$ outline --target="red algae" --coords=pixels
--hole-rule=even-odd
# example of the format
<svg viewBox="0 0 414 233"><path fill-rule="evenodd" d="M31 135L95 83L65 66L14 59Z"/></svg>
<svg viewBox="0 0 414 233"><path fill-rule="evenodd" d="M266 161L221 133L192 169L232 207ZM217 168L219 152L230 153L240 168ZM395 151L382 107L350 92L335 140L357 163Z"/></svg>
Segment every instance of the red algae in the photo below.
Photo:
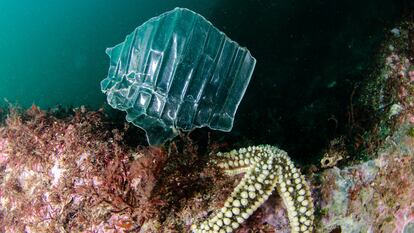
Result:
<svg viewBox="0 0 414 233"><path fill-rule="evenodd" d="M76 110L74 115L60 120L34 106L21 115L15 109L11 109L4 127L0 128L0 161L1 165L0 176L2 180L0 184L0 232L46 232L65 231L88 232L113 232L139 229L141 224L157 215L156 207L153 203L159 201L152 195L157 179L157 175L166 159L166 154L162 149L130 148L122 144L123 130L107 128L102 111L94 112L87 111L83 108Z"/></svg>

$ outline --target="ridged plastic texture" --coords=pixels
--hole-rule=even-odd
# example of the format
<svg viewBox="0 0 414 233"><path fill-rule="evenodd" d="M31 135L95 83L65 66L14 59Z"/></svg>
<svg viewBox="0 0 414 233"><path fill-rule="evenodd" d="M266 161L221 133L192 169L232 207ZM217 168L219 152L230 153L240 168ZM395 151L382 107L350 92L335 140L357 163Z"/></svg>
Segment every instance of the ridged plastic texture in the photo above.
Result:
<svg viewBox="0 0 414 233"><path fill-rule="evenodd" d="M161 144L177 135L180 129L184 131L189 131L197 127L207 126L213 129L225 131L231 131L236 111L250 80L256 61L247 49L240 46L217 29L202 16L188 9L176 8L157 17L152 18L137 28L126 37L125 41L106 51L110 58L110 66L108 75L101 83L101 90L107 94L107 101L114 108L127 112L126 120L146 131L148 141L152 146Z"/></svg>

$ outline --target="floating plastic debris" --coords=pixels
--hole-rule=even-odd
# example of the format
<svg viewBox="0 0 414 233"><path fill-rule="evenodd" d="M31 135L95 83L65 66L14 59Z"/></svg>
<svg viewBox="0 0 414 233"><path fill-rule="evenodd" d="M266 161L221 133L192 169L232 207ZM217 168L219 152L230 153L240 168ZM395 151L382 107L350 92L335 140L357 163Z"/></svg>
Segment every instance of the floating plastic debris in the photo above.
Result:
<svg viewBox="0 0 414 233"><path fill-rule="evenodd" d="M108 48L106 52L110 57L110 65L108 76L101 83L101 89L107 96L108 103L114 108L127 112L126 120L145 130L150 144L155 145L161 144L177 135L180 130L189 131L195 128L206 126L216 130L230 131L233 125L235 113L249 83L256 61L247 49L240 46L217 29L202 16L190 10L176 7L174 10L164 13L147 21L126 37L125 41L112 48Z"/></svg>

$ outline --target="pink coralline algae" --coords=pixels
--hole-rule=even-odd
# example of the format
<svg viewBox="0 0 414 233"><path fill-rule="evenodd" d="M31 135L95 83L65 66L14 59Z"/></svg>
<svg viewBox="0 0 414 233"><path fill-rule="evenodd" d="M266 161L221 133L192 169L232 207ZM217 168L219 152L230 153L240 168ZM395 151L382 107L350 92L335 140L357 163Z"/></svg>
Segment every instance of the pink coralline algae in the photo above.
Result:
<svg viewBox="0 0 414 233"><path fill-rule="evenodd" d="M6 152L7 142L8 141L4 138L0 138L0 165L1 167L4 163L5 164L7 157L8 156Z"/></svg>
<svg viewBox="0 0 414 233"><path fill-rule="evenodd" d="M413 232L414 228L414 204L410 205L412 206L407 206L400 209L395 213L395 228L393 232L394 233L409 232Z"/></svg>
<svg viewBox="0 0 414 233"><path fill-rule="evenodd" d="M319 176L323 183L318 187L315 187L314 193L319 193L319 199L316 204L321 210L320 228L327 232L340 228L344 232L377 232L392 233L403 232L414 223L414 198L414 171L413 167L414 161L414 138L405 134L410 124L407 123L392 137L388 139L386 148L379 152L378 158L361 164L343 168L344 169L334 168L326 170Z"/></svg>

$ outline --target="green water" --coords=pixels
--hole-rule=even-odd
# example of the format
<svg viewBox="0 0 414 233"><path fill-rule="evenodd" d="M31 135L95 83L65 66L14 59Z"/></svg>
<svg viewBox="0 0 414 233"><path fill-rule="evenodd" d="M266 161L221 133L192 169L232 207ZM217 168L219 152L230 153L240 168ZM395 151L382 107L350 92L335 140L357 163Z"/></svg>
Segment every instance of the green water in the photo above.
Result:
<svg viewBox="0 0 414 233"><path fill-rule="evenodd" d="M95 108L105 105L105 97L100 91L99 83L106 75L110 62L104 50L123 41L125 36L148 19L178 6L189 8L203 15L232 39L247 47L258 62L245 96L236 115L234 129L229 133L213 132L214 139L237 143L247 139L250 144L267 143L280 146L294 156L304 156L317 154L334 138L346 133L351 94L357 85L367 78L381 44L404 13L412 11L414 4L407 0L229 0L222 1L170 0L100 0L42 1L25 0L21 1L0 1L0 104L3 99L26 107L34 103L44 108L57 105L70 106L86 105Z"/></svg>
<svg viewBox="0 0 414 233"><path fill-rule="evenodd" d="M187 0L183 1L147 0L77 0L63 1L48 0L42 1L25 0L21 1L0 1L0 102L6 99L10 102L26 107L34 103L44 108L58 105L88 105L96 108L104 104L104 96L100 91L99 83L106 75L109 63L109 59L105 53L105 49L123 41L125 36L146 20L163 12L172 9L177 6L191 8L207 16L211 14L216 1L199 1Z"/></svg>

